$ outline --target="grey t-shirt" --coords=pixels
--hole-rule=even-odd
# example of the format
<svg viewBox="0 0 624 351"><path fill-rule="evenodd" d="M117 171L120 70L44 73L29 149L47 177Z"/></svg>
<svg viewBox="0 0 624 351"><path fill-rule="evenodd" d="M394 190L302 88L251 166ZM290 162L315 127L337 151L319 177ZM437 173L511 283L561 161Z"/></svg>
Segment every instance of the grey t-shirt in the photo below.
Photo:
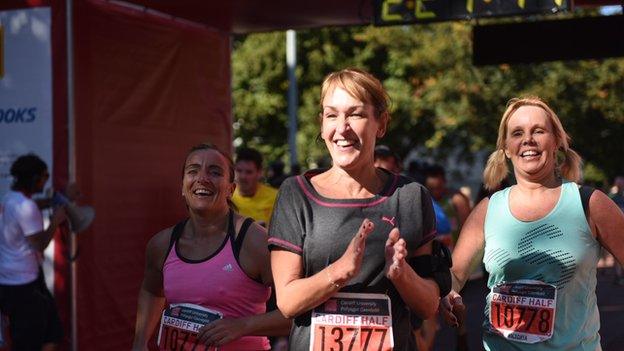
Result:
<svg viewBox="0 0 624 351"><path fill-rule="evenodd" d="M302 256L304 277L312 276L342 256L351 240L361 225L364 218L371 220L375 225L374 231L367 239L363 262L360 273L339 291L344 292L377 293L385 293L391 298L395 350L411 350L415 349L408 308L392 284L385 276L383 271L385 263L384 250L388 234L393 227L398 227L402 238L407 242L408 252L412 252L435 237L435 217L430 196L423 186L406 177L388 173L388 180L381 191L372 198L364 199L332 199L324 197L316 192L309 179L323 170L315 170L299 176L289 178L280 187L269 231L269 248L286 250ZM291 350L309 350L310 334L310 310L296 317L291 331L289 344Z"/></svg>

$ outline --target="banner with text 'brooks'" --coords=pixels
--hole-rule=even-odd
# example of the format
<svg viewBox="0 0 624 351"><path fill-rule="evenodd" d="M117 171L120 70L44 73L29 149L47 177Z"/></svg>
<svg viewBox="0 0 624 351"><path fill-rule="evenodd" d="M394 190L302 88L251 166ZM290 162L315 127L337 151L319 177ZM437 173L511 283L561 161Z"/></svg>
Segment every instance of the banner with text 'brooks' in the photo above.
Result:
<svg viewBox="0 0 624 351"><path fill-rule="evenodd" d="M0 11L0 195L9 190L12 180L9 167L18 156L30 152L35 153L46 162L52 175L52 79L50 15L50 8L21 9L8 11Z"/></svg>
<svg viewBox="0 0 624 351"><path fill-rule="evenodd" d="M49 173L53 175L53 132L52 99L51 11L49 7L39 7L37 8L26 8L0 12L0 196L4 195L10 188L12 181L10 170L12 164L18 156L28 153L34 153L46 162ZM55 240L46 249L43 267L48 287L54 292L54 270ZM51 186L50 181L45 188Z"/></svg>

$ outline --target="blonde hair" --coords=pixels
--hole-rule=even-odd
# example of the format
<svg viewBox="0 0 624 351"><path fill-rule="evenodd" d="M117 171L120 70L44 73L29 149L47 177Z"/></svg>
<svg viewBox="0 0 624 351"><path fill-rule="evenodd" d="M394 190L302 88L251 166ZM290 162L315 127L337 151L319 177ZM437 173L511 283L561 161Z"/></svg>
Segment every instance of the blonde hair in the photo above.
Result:
<svg viewBox="0 0 624 351"><path fill-rule="evenodd" d="M483 175L485 187L489 190L496 189L499 184L506 178L509 171L504 151L506 142L507 132L507 123L517 109L523 106L534 106L543 109L551 123L558 146L556 172L566 179L571 181L578 182L581 177L581 172L582 158L574 151L569 147L571 139L564 129L562 124L559 118L553 110L543 101L537 97L529 96L531 97L513 98L508 102L506 110L503 115L499 126L496 150L489 157Z"/></svg>
<svg viewBox="0 0 624 351"><path fill-rule="evenodd" d="M345 90L352 96L365 103L371 104L375 110L375 118L379 119L385 113L389 112L390 99L381 82L371 74L363 70L356 68L347 68L342 70L331 73L326 76L322 84L320 100L321 110L325 96L335 88L339 87Z"/></svg>

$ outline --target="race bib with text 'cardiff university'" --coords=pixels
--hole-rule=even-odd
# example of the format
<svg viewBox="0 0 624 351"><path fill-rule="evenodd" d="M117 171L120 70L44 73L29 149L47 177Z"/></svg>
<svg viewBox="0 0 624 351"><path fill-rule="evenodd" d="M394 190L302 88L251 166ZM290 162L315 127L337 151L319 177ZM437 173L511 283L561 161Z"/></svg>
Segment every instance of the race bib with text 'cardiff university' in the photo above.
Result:
<svg viewBox="0 0 624 351"><path fill-rule="evenodd" d="M222 318L222 314L199 305L183 303L184 304L172 304L163 311L158 336L157 343L159 350L204 351L215 351L217 348L207 346L203 344L198 344L197 338L199 329L205 325L214 321Z"/></svg>
<svg viewBox="0 0 624 351"><path fill-rule="evenodd" d="M311 332L310 351L328 351L333 350L356 351L392 351L394 344L392 326L391 301L386 294L338 293L313 310L311 320Z"/></svg>
<svg viewBox="0 0 624 351"><path fill-rule="evenodd" d="M544 341L552 338L555 319L557 290L556 286L533 280L517 280L519 281L501 283L493 287L491 293L489 320L491 332L496 333L511 341L527 343L535 343Z"/></svg>

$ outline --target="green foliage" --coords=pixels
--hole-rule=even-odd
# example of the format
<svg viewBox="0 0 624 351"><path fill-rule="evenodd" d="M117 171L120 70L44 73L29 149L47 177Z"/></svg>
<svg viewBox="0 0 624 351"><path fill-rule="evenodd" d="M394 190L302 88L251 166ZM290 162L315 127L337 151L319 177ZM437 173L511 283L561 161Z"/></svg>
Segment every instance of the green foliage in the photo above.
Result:
<svg viewBox="0 0 624 351"><path fill-rule="evenodd" d="M306 30L297 33L299 106L298 159L305 169L325 155L325 146L317 141L320 85L326 73L350 66L356 66L368 70L381 80L392 98L392 119L388 133L382 142L388 144L404 156L415 147L426 147L442 158L451 150L460 149L468 162L476 151L494 148L499 121L508 99L523 95L537 95L546 100L560 116L573 141L572 147L608 177L624 173L621 141L624 137L624 59L614 59L544 63L527 65L474 67L472 63L471 25L465 21L412 26L382 27L358 27ZM262 33L235 39L232 59L235 136L245 144L259 148L270 160L287 158L287 92L288 84L285 60L285 33Z"/></svg>
<svg viewBox="0 0 624 351"><path fill-rule="evenodd" d="M594 184L600 184L599 188L602 187L602 184L608 184L609 179L606 176L604 172L599 169L591 163L586 163L583 168L584 180L589 183Z"/></svg>

